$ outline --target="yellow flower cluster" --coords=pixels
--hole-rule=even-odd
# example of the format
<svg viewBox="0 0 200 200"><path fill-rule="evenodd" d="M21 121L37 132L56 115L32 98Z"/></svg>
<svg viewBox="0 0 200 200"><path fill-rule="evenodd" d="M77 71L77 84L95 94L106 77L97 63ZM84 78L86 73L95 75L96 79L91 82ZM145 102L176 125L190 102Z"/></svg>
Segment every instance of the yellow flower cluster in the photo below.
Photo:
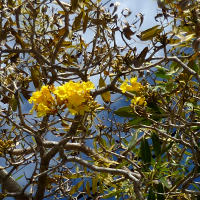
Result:
<svg viewBox="0 0 200 200"><path fill-rule="evenodd" d="M142 84L138 82L137 81L137 77L134 77L130 79L130 83L128 79L125 80L120 87L120 88L124 94L126 91L131 92L137 92L142 90L143 88Z"/></svg>
<svg viewBox="0 0 200 200"><path fill-rule="evenodd" d="M71 113L71 114L75 114L79 113L80 114L84 114L85 111L89 111L90 109L89 103L90 104L92 100L91 94L90 96L90 91L95 88L93 83L89 81L87 82L76 82L70 81L61 86L58 86L54 92L55 96L56 94L58 104L65 104Z"/></svg>
<svg viewBox="0 0 200 200"><path fill-rule="evenodd" d="M131 100L131 104L133 105L146 106L147 104L146 100L145 102L145 97L140 96L142 97L135 97Z"/></svg>
<svg viewBox="0 0 200 200"><path fill-rule="evenodd" d="M51 86L42 86L41 90L39 91L33 92L32 96L29 100L29 103L34 103L33 107L31 111L36 110L38 118L44 116L48 114L55 114L58 110L60 108L65 108L67 107L71 113L72 114L84 114L84 112L90 111L90 107L94 105L94 102L91 95L90 96L90 91L95 88L93 83L89 81L87 82L76 82L70 81L62 85L57 87Z"/></svg>
<svg viewBox="0 0 200 200"><path fill-rule="evenodd" d="M40 117L45 116L47 114L51 114L54 109L55 111L55 99L52 95L52 93L55 89L54 86L42 86L41 90L32 93L32 97L28 100L29 102L34 104L32 109L31 112L32 113L35 109L37 112L37 116Z"/></svg>
<svg viewBox="0 0 200 200"><path fill-rule="evenodd" d="M136 92L138 93L142 91L143 89L144 91L144 87L141 83L137 82L137 77L134 77L130 79L130 81L127 79L121 84L120 88L122 91L122 93L125 93L126 91L131 92ZM131 101L131 103L133 106L137 105L142 106L146 106L147 102L145 101L145 97L143 96L138 96L140 97L135 96Z"/></svg>

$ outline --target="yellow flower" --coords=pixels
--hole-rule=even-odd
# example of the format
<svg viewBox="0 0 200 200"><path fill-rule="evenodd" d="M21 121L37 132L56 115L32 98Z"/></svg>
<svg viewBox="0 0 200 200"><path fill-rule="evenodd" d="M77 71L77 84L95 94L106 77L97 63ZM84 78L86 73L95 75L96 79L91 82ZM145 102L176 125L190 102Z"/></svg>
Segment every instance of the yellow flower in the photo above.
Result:
<svg viewBox="0 0 200 200"><path fill-rule="evenodd" d="M79 112L71 108L68 108L69 112L73 115L75 115Z"/></svg>
<svg viewBox="0 0 200 200"><path fill-rule="evenodd" d="M120 88L124 94L126 91L133 92L138 92L143 89L143 87L141 83L137 82L137 77L134 77L130 79L130 83L127 78L126 80L125 80L120 87Z"/></svg>
<svg viewBox="0 0 200 200"><path fill-rule="evenodd" d="M132 91L138 92L139 91L143 89L143 87L141 83L137 82L137 77L134 77L130 79L130 82L132 87Z"/></svg>
<svg viewBox="0 0 200 200"><path fill-rule="evenodd" d="M41 104L38 105L36 109L37 113L37 116L40 117L44 116L51 113L51 109L49 108L45 105L41 103Z"/></svg>
<svg viewBox="0 0 200 200"><path fill-rule="evenodd" d="M39 91L33 92L32 96L29 100L28 99L29 103L39 104L41 103L48 104L48 102L50 103L54 101L54 99L51 94L49 87L50 86L42 86L41 90Z"/></svg>
<svg viewBox="0 0 200 200"><path fill-rule="evenodd" d="M126 79L122 84L120 87L120 88L122 91L122 93L126 93L124 92L128 91L128 87L130 87L130 85L128 85L128 79Z"/></svg>
<svg viewBox="0 0 200 200"><path fill-rule="evenodd" d="M145 97L135 97L131 100L131 104L136 105L142 106L146 106L147 104L146 100L145 102Z"/></svg>
<svg viewBox="0 0 200 200"><path fill-rule="evenodd" d="M32 96L29 100L29 103L33 103L34 104L32 109L31 111L32 113L34 109L37 112L37 116L40 117L44 116L47 114L52 114L56 112L58 108L62 106L62 108L67 107L71 113L72 114L84 114L84 112L86 112L90 111L90 102L94 102L90 94L91 89L95 88L93 83L89 81L87 82L76 82L70 81L62 85L57 87L51 86L42 86L41 90L39 91L33 92Z"/></svg>
<svg viewBox="0 0 200 200"><path fill-rule="evenodd" d="M58 86L53 93L56 95L57 99L59 99L60 102L65 101L67 98L68 97L66 92L67 90L68 89L64 87L64 85L60 86Z"/></svg>
<svg viewBox="0 0 200 200"><path fill-rule="evenodd" d="M84 112L89 110L87 106L86 106L82 104L87 104L89 100L91 101L90 91L95 88L93 83L89 81L87 82L76 82L70 81L61 86L59 86L55 89L54 93L56 96L58 102L59 100L59 104L65 104L73 115L79 113L79 114L83 114Z"/></svg>
<svg viewBox="0 0 200 200"><path fill-rule="evenodd" d="M37 116L40 117L47 115L45 114L50 114L53 109L55 106L55 100L51 93L54 89L54 87L52 86L42 86L41 90L32 93L32 97L28 100L29 102L34 104L33 107L30 112L33 113L34 109L37 113Z"/></svg>

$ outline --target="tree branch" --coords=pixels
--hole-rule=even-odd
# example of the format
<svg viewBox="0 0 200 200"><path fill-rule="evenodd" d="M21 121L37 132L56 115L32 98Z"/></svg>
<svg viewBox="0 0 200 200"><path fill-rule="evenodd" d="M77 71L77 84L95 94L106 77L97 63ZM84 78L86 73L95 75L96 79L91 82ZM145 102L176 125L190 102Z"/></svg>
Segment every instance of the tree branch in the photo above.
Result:
<svg viewBox="0 0 200 200"><path fill-rule="evenodd" d="M167 57L166 59L170 61L173 61L179 64L187 71L191 74L195 76L197 76L195 77L199 80L197 81L200 81L200 76L196 73L198 72L196 72L192 69L189 67L184 63L177 57L173 56L175 57Z"/></svg>
<svg viewBox="0 0 200 200"><path fill-rule="evenodd" d="M119 175L124 176L129 179L133 181L135 186L138 190L136 194L138 199L140 200L144 200L144 199L140 193L139 190L139 182L140 180L135 177L131 171L120 169L116 169L103 167L99 167L94 165L92 165L88 162L78 157L72 156L70 156L65 158L67 162L76 162L83 166L84 166L94 171L106 173L109 173L115 175Z"/></svg>
<svg viewBox="0 0 200 200"><path fill-rule="evenodd" d="M2 184L2 188L6 190L7 191L7 195L9 196L13 196L17 199L15 200L30 200L31 198L29 194L25 193L24 192L22 187L10 176L9 175L9 174L4 168L0 166L0 183Z"/></svg>

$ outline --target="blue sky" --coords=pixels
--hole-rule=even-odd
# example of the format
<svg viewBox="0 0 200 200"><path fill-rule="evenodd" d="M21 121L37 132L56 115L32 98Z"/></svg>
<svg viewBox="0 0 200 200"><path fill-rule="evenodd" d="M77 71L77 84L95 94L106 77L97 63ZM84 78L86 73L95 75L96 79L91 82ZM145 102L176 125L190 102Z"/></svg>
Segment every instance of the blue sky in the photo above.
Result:
<svg viewBox="0 0 200 200"><path fill-rule="evenodd" d="M141 13L144 15L144 22L141 28L141 31L150 28L155 25L154 15L155 16L157 12L157 4L155 0L119 0L117 1L111 1L108 5L111 3L119 2L120 4L118 12L120 15L121 10L125 8L129 8L132 12L132 15L127 19L130 20L130 23L133 19L136 14ZM134 45L137 47L137 48L142 50L147 43L139 42ZM18 175L18 173L14 174L14 178L16 178L20 175L19 174L21 175L21 170ZM23 184L24 181L23 178L19 180L18 183ZM69 2L69 0L62 0L65 2ZM30 109L30 106L29 106L25 109ZM5 106L1 104L1 107ZM8 199L13 199L11 198L5 198ZM107 2L107 0L103 0L106 2ZM27 104L25 105L27 106Z"/></svg>
<svg viewBox="0 0 200 200"><path fill-rule="evenodd" d="M155 22L154 17L156 15L157 9L157 4L155 0L118 0L119 3L120 1L120 8L128 8L132 11L132 15L136 15L136 14L140 13L144 14L144 23L142 27L143 29L148 28L152 26ZM111 2L115 2L117 1L113 1Z"/></svg>

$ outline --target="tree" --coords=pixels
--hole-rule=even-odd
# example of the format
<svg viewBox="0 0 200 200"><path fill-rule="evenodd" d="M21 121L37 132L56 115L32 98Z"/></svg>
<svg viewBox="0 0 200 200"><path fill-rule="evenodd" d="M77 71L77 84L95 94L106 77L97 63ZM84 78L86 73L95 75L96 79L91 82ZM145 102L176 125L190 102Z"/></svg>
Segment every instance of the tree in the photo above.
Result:
<svg viewBox="0 0 200 200"><path fill-rule="evenodd" d="M150 200L175 199L195 200L200 198L200 144L200 86L199 55L200 49L200 0L165 0L157 2L161 9L155 17L156 25L146 30L142 29L144 15L138 14L134 19L128 9L123 10L120 18L117 9L119 5L108 2L104 4L101 0L71 0L70 4L56 0L15 0L1 0L0 5L1 14L0 21L1 54L0 81L1 87L0 132L0 144L1 167L0 171L1 197L13 197L17 199L74 199L107 199L111 197L115 199L146 199ZM137 41L142 42L146 45L141 52L136 48Z"/></svg>

